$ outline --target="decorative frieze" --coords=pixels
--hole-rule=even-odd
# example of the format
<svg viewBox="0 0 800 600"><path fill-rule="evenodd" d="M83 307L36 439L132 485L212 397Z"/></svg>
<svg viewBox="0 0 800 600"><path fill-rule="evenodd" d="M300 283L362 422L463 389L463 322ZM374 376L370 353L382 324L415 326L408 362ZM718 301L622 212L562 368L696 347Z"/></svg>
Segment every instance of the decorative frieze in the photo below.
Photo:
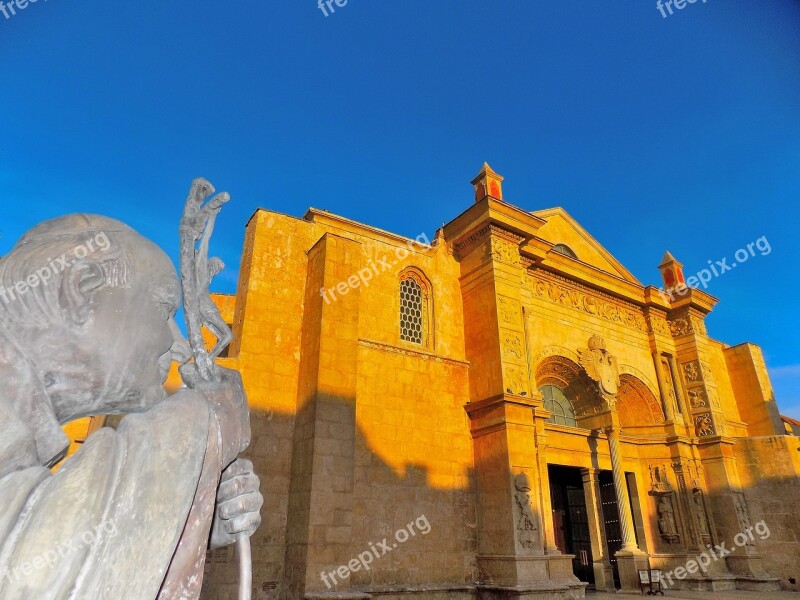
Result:
<svg viewBox="0 0 800 600"><path fill-rule="evenodd" d="M649 327L641 310L633 304L618 300L608 295L593 291L586 287L561 277L549 274L538 273L529 275L534 296L554 304L599 317L608 321L620 324L642 332L649 332Z"/></svg>
<svg viewBox="0 0 800 600"><path fill-rule="evenodd" d="M651 330L655 333L665 336L670 337L672 336L672 331L665 316L650 313L647 318L647 321Z"/></svg>

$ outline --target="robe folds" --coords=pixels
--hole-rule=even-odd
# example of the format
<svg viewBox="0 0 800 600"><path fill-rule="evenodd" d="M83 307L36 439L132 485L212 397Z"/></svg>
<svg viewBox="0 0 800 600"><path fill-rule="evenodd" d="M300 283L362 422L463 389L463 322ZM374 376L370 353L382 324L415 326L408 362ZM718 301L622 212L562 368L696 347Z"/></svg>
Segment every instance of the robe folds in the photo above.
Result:
<svg viewBox="0 0 800 600"><path fill-rule="evenodd" d="M103 429L91 435L79 450L54 474L40 465L15 470L0 478L0 599L9 600L194 600L199 597L216 493L222 468L221 435L216 415L201 394L184 390L145 413L125 416L117 430ZM0 446L0 463L6 459Z"/></svg>

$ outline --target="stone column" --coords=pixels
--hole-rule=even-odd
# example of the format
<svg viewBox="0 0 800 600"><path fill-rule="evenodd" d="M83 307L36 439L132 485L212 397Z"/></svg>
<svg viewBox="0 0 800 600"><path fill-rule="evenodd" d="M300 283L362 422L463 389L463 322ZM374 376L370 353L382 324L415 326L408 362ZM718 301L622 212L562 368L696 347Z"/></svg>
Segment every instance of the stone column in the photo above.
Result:
<svg viewBox="0 0 800 600"><path fill-rule="evenodd" d="M617 499L623 546L621 550L616 553L617 563L620 578L621 592L628 593L639 590L638 570L647 568L647 555L640 550L636 544L634 524L624 472L622 466L622 459L619 447L619 426L606 428L609 444L610 454L615 491Z"/></svg>
<svg viewBox="0 0 800 600"><path fill-rule="evenodd" d="M604 524L597 472L596 468L585 468L581 470L583 483L589 527L593 561L593 567L596 589L600 591L615 591L612 568L607 551L607 541Z"/></svg>
<svg viewBox="0 0 800 600"><path fill-rule="evenodd" d="M622 551L627 552L640 551L636 543L634 526L629 497L623 469L622 468L619 446L619 430L615 427L606 428L606 433L608 437L613 477L622 534Z"/></svg>
<svg viewBox="0 0 800 600"><path fill-rule="evenodd" d="M674 356L670 355L668 358L669 361L672 380L676 395L676 400L678 403L678 407L682 414L686 422L691 423L691 416L688 411L687 399L678 370L677 362Z"/></svg>
<svg viewBox="0 0 800 600"><path fill-rule="evenodd" d="M664 383L662 375L662 370L661 363L658 351L652 353L658 385L666 420L669 422L675 421L675 408L669 395L664 388Z"/></svg>

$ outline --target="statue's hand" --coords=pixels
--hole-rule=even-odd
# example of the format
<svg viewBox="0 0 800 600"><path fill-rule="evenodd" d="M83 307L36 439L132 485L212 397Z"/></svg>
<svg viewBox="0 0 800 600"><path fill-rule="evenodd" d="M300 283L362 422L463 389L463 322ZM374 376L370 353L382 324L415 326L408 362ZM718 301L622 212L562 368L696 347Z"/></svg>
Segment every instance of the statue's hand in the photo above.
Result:
<svg viewBox="0 0 800 600"><path fill-rule="evenodd" d="M203 379L199 374L193 362L181 366L179 370L182 378L187 387L203 394L210 403L217 417L222 435L222 449L223 465L231 464L249 445L251 433L249 415L249 409L240 373L237 371L217 366L222 381L216 382L210 382Z"/></svg>
<svg viewBox="0 0 800 600"><path fill-rule="evenodd" d="M254 472L252 463L244 459L237 459L223 472L221 482L218 490L214 521L212 527L210 543L211 550L234 543L238 534L245 533L248 537L252 535L261 523L260 510L263 504L264 500L260 490L260 480Z"/></svg>

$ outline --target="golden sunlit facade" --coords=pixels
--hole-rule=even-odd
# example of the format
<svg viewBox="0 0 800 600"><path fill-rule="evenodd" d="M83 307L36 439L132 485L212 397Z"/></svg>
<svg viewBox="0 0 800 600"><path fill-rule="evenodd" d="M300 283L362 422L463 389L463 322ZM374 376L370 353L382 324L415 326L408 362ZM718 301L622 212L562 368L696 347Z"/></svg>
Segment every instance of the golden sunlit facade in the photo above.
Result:
<svg viewBox="0 0 800 600"><path fill-rule="evenodd" d="M486 165L474 180L475 202L428 240L424 235L412 240L312 208L300 219L261 209L248 221L237 296L216 297L235 333L226 364L242 372L252 410L253 442L248 452L262 480L264 523L252 540L257 598L578 598L586 589L639 591L639 573L650 568L671 576L673 587L707 590L792 588L800 563L800 523L793 504L800 491L800 439L785 434L760 349L750 343L728 346L709 337L703 320L718 300L695 288L673 298L641 283L561 208L528 212L503 201L502 178ZM204 598L233 598L237 583L235 551L232 546L209 554ZM683 280L680 264L668 252L660 266L667 287ZM725 557L707 554L722 543L735 550ZM709 562L693 570L691 561L705 552Z"/></svg>

